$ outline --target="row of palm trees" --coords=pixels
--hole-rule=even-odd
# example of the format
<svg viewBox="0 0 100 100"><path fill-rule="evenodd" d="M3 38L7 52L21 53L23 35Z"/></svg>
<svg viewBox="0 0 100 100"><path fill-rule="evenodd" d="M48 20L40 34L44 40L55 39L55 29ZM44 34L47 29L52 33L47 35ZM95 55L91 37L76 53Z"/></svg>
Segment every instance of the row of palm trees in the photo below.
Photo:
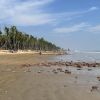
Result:
<svg viewBox="0 0 100 100"><path fill-rule="evenodd" d="M37 38L33 36L22 32L17 29L16 26L12 26L10 27L5 27L3 31L0 31L0 47L1 49L10 50L15 50L13 51L22 50L46 50L44 51L48 50L50 51L53 50L59 50L60 48L50 42L47 41L42 38Z"/></svg>

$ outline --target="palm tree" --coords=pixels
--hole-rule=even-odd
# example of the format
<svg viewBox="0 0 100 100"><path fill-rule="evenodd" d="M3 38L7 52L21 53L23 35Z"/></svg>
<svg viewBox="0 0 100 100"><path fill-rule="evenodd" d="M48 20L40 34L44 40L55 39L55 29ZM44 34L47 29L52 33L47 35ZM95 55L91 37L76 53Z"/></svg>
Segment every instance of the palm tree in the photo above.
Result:
<svg viewBox="0 0 100 100"><path fill-rule="evenodd" d="M6 27L5 26L4 31L6 39L6 49L10 49L8 48L9 46L9 29L10 28Z"/></svg>
<svg viewBox="0 0 100 100"><path fill-rule="evenodd" d="M15 50L16 50L16 40L17 30L16 26L12 26L10 29L11 41L12 45L12 49Z"/></svg>
<svg viewBox="0 0 100 100"><path fill-rule="evenodd" d="M29 50L27 49L34 50L56 50L60 49L60 48L50 42L47 41L43 38L39 38L39 39L31 35L18 31L19 30L15 27L17 26L11 26L10 28L6 27L4 29L4 35L3 33L0 29L0 47L1 47L8 50L8 49L15 50L20 50L18 49L25 50Z"/></svg>

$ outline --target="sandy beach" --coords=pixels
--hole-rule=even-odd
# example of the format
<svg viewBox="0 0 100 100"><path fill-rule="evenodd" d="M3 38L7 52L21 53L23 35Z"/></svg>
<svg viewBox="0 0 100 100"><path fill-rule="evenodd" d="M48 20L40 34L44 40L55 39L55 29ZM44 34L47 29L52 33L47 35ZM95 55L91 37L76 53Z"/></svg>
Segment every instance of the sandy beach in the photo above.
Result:
<svg viewBox="0 0 100 100"><path fill-rule="evenodd" d="M77 70L77 68L62 66L64 67L58 66L49 66L51 67L43 66L37 66L33 65L36 63L40 63L50 61L55 56L51 55L38 55L26 54L23 54L19 55L0 55L0 100L100 100L100 82L97 80L96 75L92 75L91 73L93 72L89 71L88 72L88 68L84 68L81 70ZM91 93L92 86L98 86L98 88L93 90ZM65 73L65 70L68 70L72 72L70 73ZM59 71L59 68L62 68L62 71ZM92 71L95 69L91 68Z"/></svg>
<svg viewBox="0 0 100 100"><path fill-rule="evenodd" d="M0 0L0 13L1 11L0 20L0 100L100 100L100 0Z"/></svg>
<svg viewBox="0 0 100 100"><path fill-rule="evenodd" d="M42 55L62 55L66 52L62 51L43 51L37 50L39 51L35 50L20 50L16 51L10 50L0 50L0 55L12 55L10 54L14 55L25 54L40 54L40 51Z"/></svg>

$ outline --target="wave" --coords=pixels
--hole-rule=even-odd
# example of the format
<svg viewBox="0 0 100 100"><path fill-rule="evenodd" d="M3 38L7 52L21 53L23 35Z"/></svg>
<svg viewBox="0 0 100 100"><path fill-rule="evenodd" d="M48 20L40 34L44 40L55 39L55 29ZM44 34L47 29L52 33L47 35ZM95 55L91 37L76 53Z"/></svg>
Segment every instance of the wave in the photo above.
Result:
<svg viewBox="0 0 100 100"><path fill-rule="evenodd" d="M91 54L95 53L93 54L97 53L100 53L100 51L74 51L74 53L93 53Z"/></svg>

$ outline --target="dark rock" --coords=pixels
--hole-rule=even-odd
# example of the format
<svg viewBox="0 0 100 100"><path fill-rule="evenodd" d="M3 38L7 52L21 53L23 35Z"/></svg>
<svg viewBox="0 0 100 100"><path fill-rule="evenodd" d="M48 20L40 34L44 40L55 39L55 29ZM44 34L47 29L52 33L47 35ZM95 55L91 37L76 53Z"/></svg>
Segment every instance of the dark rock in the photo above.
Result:
<svg viewBox="0 0 100 100"><path fill-rule="evenodd" d="M98 90L98 86L92 86L91 88L91 92L95 90Z"/></svg>

